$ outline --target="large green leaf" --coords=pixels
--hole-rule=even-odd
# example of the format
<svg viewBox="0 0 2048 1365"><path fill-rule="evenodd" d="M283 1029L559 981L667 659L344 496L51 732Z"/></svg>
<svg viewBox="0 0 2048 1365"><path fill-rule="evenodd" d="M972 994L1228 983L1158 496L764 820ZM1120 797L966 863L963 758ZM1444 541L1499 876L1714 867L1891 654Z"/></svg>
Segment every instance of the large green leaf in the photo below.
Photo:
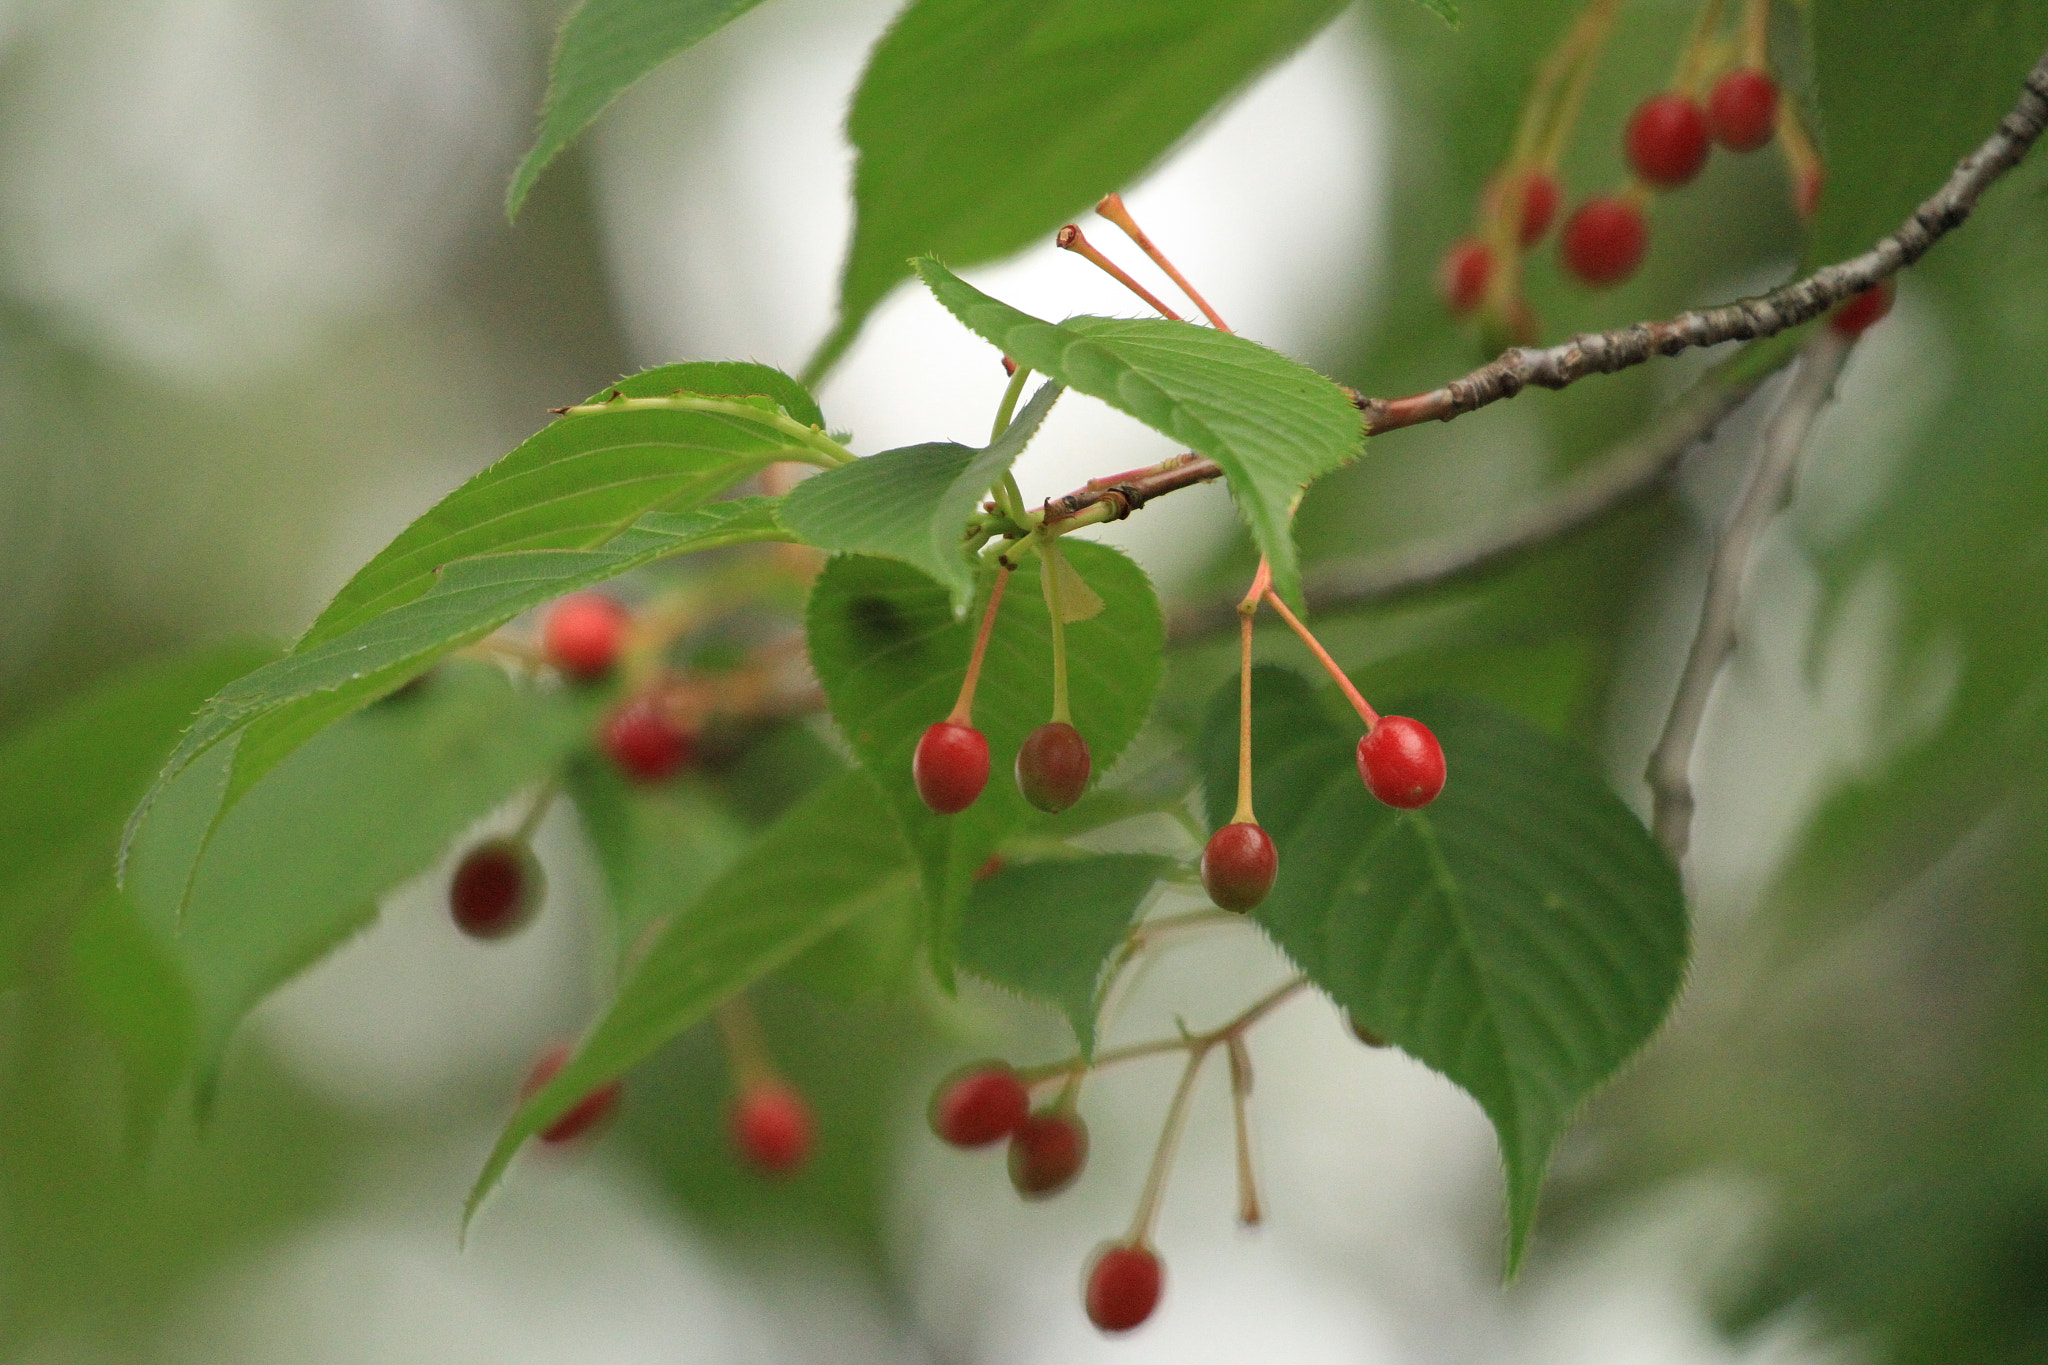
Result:
<svg viewBox="0 0 2048 1365"><path fill-rule="evenodd" d="M1183 0L1126 0L1106 5L1077 0L916 0L875 48L848 116L848 132L859 154L854 187L856 225L843 276L839 322L810 365L817 375L849 344L867 315L905 275L905 260L927 251L967 264L998 258L1045 237L1107 192L1130 184L1224 99L1310 38L1343 7L1343 0L1235 0L1229 4L1191 4Z"/></svg>
<svg viewBox="0 0 2048 1365"><path fill-rule="evenodd" d="M1173 320L1076 317L1055 325L1033 317L980 292L928 257L917 262L918 273L942 304L966 326L1016 360L1109 404L1220 464L1259 549L1271 562L1276 589L1299 607L1299 572L1289 523L1303 487L1351 460L1364 446L1363 416L1340 387L1306 367L1240 336Z"/></svg>
<svg viewBox="0 0 2048 1365"><path fill-rule="evenodd" d="M786 497L781 519L808 543L828 550L886 556L911 564L950 589L955 609L963 611L974 591L974 564L963 543L963 526L982 498L1019 458L1063 388L1057 382L1042 385L1006 429L987 447L976 449L953 443L931 443L883 452L804 480Z"/></svg>
<svg viewBox="0 0 2048 1365"><path fill-rule="evenodd" d="M936 970L948 975L958 914L976 872L1009 834L1047 821L1022 799L1010 774L1022 740L1051 713L1050 629L1034 556L1015 571L1001 605L978 686L973 719L990 744L992 773L988 787L971 808L954 816L936 816L920 801L911 778L912 755L924 729L948 715L961 684L980 612L956 619L947 592L923 574L891 560L844 555L830 562L813 591L807 619L812 659L840 729L893 808L918 859L929 918L928 936ZM1095 771L1104 772L1139 730L1160 675L1163 628L1156 599L1143 572L1114 549L1069 541L1064 554L1107 605L1101 615L1066 627L1072 719L1090 746Z"/></svg>
<svg viewBox="0 0 2048 1365"><path fill-rule="evenodd" d="M472 1216L524 1141L561 1115L589 1090L619 1076L708 1014L715 1006L828 935L913 886L916 873L895 821L877 815L878 795L865 775L851 770L820 788L784 815L720 878L653 938L575 1056L515 1113L498 1141L469 1197L465 1217Z"/></svg>
<svg viewBox="0 0 2048 1365"><path fill-rule="evenodd" d="M507 217L515 217L536 180L551 161L632 84L751 8L760 0L584 0L563 23L555 45L537 138L515 174L507 192Z"/></svg>
<svg viewBox="0 0 2048 1365"><path fill-rule="evenodd" d="M974 888L967 901L959 938L959 963L992 983L1054 1004L1067 1016L1084 1055L1092 1054L1104 966L1126 938L1133 919L1158 879L1173 866L1172 860L1155 855L1105 854L1004 865Z"/></svg>
<svg viewBox="0 0 2048 1365"><path fill-rule="evenodd" d="M1395 811L1368 796L1355 769L1356 731L1329 718L1299 675L1262 669L1254 695L1255 781L1279 797L1260 813L1280 852L1279 880L1255 916L1290 956L1357 1021L1457 1082L1477 1099L1497 1129L1507 1176L1510 1274L1520 1262L1552 1146L1585 1097L1640 1047L1661 1023L1681 983L1687 952L1687 920L1676 872L1643 827L1577 752L1506 714L1452 697L1416 702L1411 712L1434 729L1448 756L1450 779L1439 799L1419 811ZM1202 746L1211 794L1235 781L1229 741L1238 724L1235 684L1219 692Z"/></svg>
<svg viewBox="0 0 2048 1365"><path fill-rule="evenodd" d="M128 897L112 885L111 853L97 893L78 917L63 966L70 993L113 1048L122 1066L128 1151L139 1159L147 1154L173 1095L188 1076L196 1041L196 1008L191 985L168 944L149 927Z"/></svg>

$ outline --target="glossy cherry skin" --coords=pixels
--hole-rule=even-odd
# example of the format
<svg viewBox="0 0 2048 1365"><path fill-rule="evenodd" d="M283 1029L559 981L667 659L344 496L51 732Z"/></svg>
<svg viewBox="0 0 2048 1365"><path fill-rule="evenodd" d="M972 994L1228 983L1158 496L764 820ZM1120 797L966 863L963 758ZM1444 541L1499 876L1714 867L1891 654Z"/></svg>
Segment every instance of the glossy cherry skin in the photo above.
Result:
<svg viewBox="0 0 2048 1365"><path fill-rule="evenodd" d="M1401 716L1384 716L1357 744L1357 763L1361 778L1373 795L1390 806L1406 809L1419 808L1433 801L1445 786L1446 766L1443 752L1433 733L1419 721Z"/></svg>
<svg viewBox="0 0 2048 1365"><path fill-rule="evenodd" d="M449 899L451 914L458 928L470 937L495 940L511 934L529 922L541 901L544 883L540 866L523 840L494 839L476 845L463 856L450 880Z"/></svg>
<svg viewBox="0 0 2048 1365"><path fill-rule="evenodd" d="M551 1145L565 1144L593 1130L609 1120L618 1108L622 1095L622 1083L615 1080L592 1090L539 1134L541 1141ZM570 1058L573 1048L565 1042L549 1047L535 1063L522 1087L521 1099L529 1098L547 1084Z"/></svg>
<svg viewBox="0 0 2048 1365"><path fill-rule="evenodd" d="M804 1164L812 1147L814 1122L808 1105L795 1089L777 1082L763 1082L746 1089L735 1099L730 1116L730 1130L733 1142L744 1158L763 1174L780 1177L792 1173Z"/></svg>
<svg viewBox="0 0 2048 1365"><path fill-rule="evenodd" d="M1205 846L1201 864L1201 877L1204 888L1218 908L1246 913L1264 901L1277 876L1277 851L1266 831L1254 822L1233 822L1217 829Z"/></svg>
<svg viewBox="0 0 2048 1365"><path fill-rule="evenodd" d="M1853 296L1837 307L1829 319L1830 325L1838 334L1848 338L1857 337L1888 314L1892 306L1895 292L1893 284L1889 279Z"/></svg>
<svg viewBox="0 0 2048 1365"><path fill-rule="evenodd" d="M605 723L601 736L602 746L626 777L636 782L650 784L666 780L687 765L694 752L694 737L668 714L656 695L637 696L616 709Z"/></svg>
<svg viewBox="0 0 2048 1365"><path fill-rule="evenodd" d="M1595 286L1614 285L1628 278L1639 267L1647 247L1647 226L1642 213L1634 204L1619 198L1595 198L1581 205L1568 219L1561 232L1559 250L1564 267L1582 282Z"/></svg>
<svg viewBox="0 0 2048 1365"><path fill-rule="evenodd" d="M1163 1290L1163 1267L1157 1255L1147 1246L1112 1241L1096 1249L1085 1278L1084 1302L1089 1319L1100 1331L1120 1333L1130 1331L1145 1322L1156 1308Z"/></svg>
<svg viewBox="0 0 2048 1365"><path fill-rule="evenodd" d="M1029 1090L1011 1067L1001 1062L983 1062L958 1070L934 1094L927 1118L934 1133L949 1144L963 1148L982 1147L1011 1136L1030 1118Z"/></svg>
<svg viewBox="0 0 2048 1365"><path fill-rule="evenodd" d="M1076 1112L1047 1109L1028 1116L1011 1136L1008 1152L1008 1170L1013 1186L1026 1198L1043 1198L1062 1190L1078 1176L1086 1161L1089 1144L1087 1127Z"/></svg>
<svg viewBox="0 0 2048 1365"><path fill-rule="evenodd" d="M1086 742L1072 724L1054 721L1039 726L1030 733L1020 747L1015 764L1015 777L1020 791L1030 805L1043 812L1056 814L1070 808L1081 796L1090 778L1091 760Z"/></svg>
<svg viewBox="0 0 2048 1365"><path fill-rule="evenodd" d="M1696 177L1708 159L1711 137L1706 113L1693 97L1668 91L1644 100L1631 115L1625 134L1625 148L1630 165L1645 183L1667 190L1684 185Z"/></svg>
<svg viewBox="0 0 2048 1365"><path fill-rule="evenodd" d="M1476 309L1485 296L1492 272L1492 252L1485 243L1473 238L1465 238L1453 244L1447 251L1439 267L1438 288L1452 314L1463 315Z"/></svg>
<svg viewBox="0 0 2048 1365"><path fill-rule="evenodd" d="M561 600L547 616L542 626L541 647L545 660L568 676L581 681L595 680L610 672L622 651L632 616L625 606L603 593L577 593Z"/></svg>
<svg viewBox="0 0 2048 1365"><path fill-rule="evenodd" d="M986 737L974 727L943 720L930 726L920 739L913 758L913 778L922 801L937 814L955 814L972 805L986 786L991 765Z"/></svg>
<svg viewBox="0 0 2048 1365"><path fill-rule="evenodd" d="M1733 152L1748 152L1763 147L1772 139L1775 128L1779 96L1778 84L1766 71L1745 67L1728 72L1717 81L1710 91L1706 108L1707 118L1715 139Z"/></svg>

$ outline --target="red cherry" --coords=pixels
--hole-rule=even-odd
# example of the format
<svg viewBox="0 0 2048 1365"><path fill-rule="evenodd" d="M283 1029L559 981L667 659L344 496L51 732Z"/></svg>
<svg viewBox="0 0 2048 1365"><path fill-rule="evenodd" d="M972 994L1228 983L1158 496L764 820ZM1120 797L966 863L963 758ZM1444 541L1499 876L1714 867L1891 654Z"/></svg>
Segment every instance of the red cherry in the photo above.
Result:
<svg viewBox="0 0 2048 1365"><path fill-rule="evenodd" d="M1643 181L1666 190L1683 185L1695 178L1705 164L1711 147L1707 115L1691 96L1668 91L1644 100L1633 113L1625 131L1625 150L1630 164Z"/></svg>
<svg viewBox="0 0 2048 1365"><path fill-rule="evenodd" d="M962 1148L981 1147L1014 1134L1029 1118L1030 1098L1025 1084L1005 1062L980 1063L957 1072L935 1092L928 1115L933 1132L944 1141Z"/></svg>
<svg viewBox="0 0 2048 1365"><path fill-rule="evenodd" d="M988 782L990 763L986 736L971 726L943 720L930 726L918 742L913 761L913 778L922 801L937 814L956 814L974 803Z"/></svg>
<svg viewBox="0 0 2048 1365"><path fill-rule="evenodd" d="M1452 244L1440 263L1438 283L1440 293L1452 314L1462 315L1473 311L1484 298L1492 271L1492 252L1485 243L1473 238L1466 238Z"/></svg>
<svg viewBox="0 0 2048 1365"><path fill-rule="evenodd" d="M1265 899L1277 877L1277 851L1268 834L1256 823L1235 821L1216 830L1205 846L1201 864L1201 882L1215 904L1222 909L1244 912L1253 909Z"/></svg>
<svg viewBox="0 0 2048 1365"><path fill-rule="evenodd" d="M613 598L600 593L588 592L567 596L556 605L542 624L541 651L548 662L573 679L588 681L601 677L612 669L622 649L631 619L629 610Z"/></svg>
<svg viewBox="0 0 2048 1365"><path fill-rule="evenodd" d="M1818 164L1805 168L1798 176L1794 197L1794 204L1801 220L1810 220L1817 211L1825 185L1825 171Z"/></svg>
<svg viewBox="0 0 2048 1365"><path fill-rule="evenodd" d="M1554 220L1561 198L1560 188L1554 177L1542 171L1530 171L1520 177L1520 216L1518 226L1518 242L1524 248L1532 246L1541 240Z"/></svg>
<svg viewBox="0 0 2048 1365"><path fill-rule="evenodd" d="M622 1083L614 1080L590 1092L539 1134L542 1141L552 1145L567 1143L601 1125L615 1113L622 1096ZM568 1043L559 1043L549 1048L535 1063L521 1089L521 1100L529 1098L547 1084L571 1057L572 1049Z"/></svg>
<svg viewBox="0 0 2048 1365"><path fill-rule="evenodd" d="M1015 760L1015 777L1020 791L1030 804L1042 812L1056 814L1069 808L1078 800L1089 781L1091 762L1086 742L1073 725L1055 721L1036 727L1024 741Z"/></svg>
<svg viewBox="0 0 2048 1365"><path fill-rule="evenodd" d="M1754 68L1738 68L1722 76L1710 91L1706 113L1715 139L1732 151L1747 152L1763 147L1771 140L1775 127L1779 94L1777 83L1767 72Z"/></svg>
<svg viewBox="0 0 2048 1365"><path fill-rule="evenodd" d="M1396 808L1411 809L1426 805L1435 799L1445 784L1446 768L1443 752L1433 733L1419 721L1402 716L1384 716L1357 744L1357 766L1365 786L1381 801Z"/></svg>
<svg viewBox="0 0 2048 1365"><path fill-rule="evenodd" d="M808 1157L813 1137L813 1121L808 1105L797 1091L779 1082L763 1082L744 1090L734 1103L730 1117L731 1138L743 1156L762 1173L775 1177L790 1174L802 1165Z"/></svg>
<svg viewBox="0 0 2048 1365"><path fill-rule="evenodd" d="M1888 279L1851 297L1836 308L1829 320L1831 327L1841 336L1853 339L1886 316L1892 307L1895 291L1892 281Z"/></svg>
<svg viewBox="0 0 2048 1365"><path fill-rule="evenodd" d="M1084 1301L1089 1320L1103 1332L1128 1332L1145 1322L1155 1310L1163 1290L1163 1266L1156 1254L1144 1245L1112 1242L1104 1244L1095 1251L1086 1275Z"/></svg>
<svg viewBox="0 0 2048 1365"><path fill-rule="evenodd" d="M523 840L493 839L472 847L460 861L450 882L449 899L453 919L462 932L478 939L496 939L511 934L529 921L540 902L544 885L540 866Z"/></svg>
<svg viewBox="0 0 2048 1365"><path fill-rule="evenodd" d="M1076 1112L1049 1109L1027 1116L1012 1134L1008 1151L1008 1167L1011 1183L1026 1198L1042 1198L1057 1192L1075 1180L1085 1163L1089 1145L1087 1127Z"/></svg>
<svg viewBox="0 0 2048 1365"><path fill-rule="evenodd" d="M603 748L628 778L639 783L656 783L673 775L689 762L694 750L693 735L670 716L655 694L642 694L616 709L605 723L602 734Z"/></svg>
<svg viewBox="0 0 2048 1365"><path fill-rule="evenodd" d="M1647 227L1640 209L1623 198L1595 198L1584 203L1569 217L1562 230L1559 248L1564 267L1587 285L1602 286L1616 284L1632 275L1640 264L1647 247Z"/></svg>

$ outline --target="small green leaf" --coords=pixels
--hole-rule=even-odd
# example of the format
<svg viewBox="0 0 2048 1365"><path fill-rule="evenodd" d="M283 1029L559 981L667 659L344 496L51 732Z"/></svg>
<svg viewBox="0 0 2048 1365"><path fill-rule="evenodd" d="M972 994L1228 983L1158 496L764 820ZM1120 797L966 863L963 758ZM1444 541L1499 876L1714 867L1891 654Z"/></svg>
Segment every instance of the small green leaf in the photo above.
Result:
<svg viewBox="0 0 2048 1365"><path fill-rule="evenodd" d="M997 985L1053 1003L1069 1018L1083 1055L1092 1055L1103 970L1110 957L1123 943L1133 919L1158 879L1174 866L1170 859L1153 855L1109 854L1005 865L975 886L967 901L960 932L959 962L968 970Z"/></svg>
<svg viewBox="0 0 2048 1365"><path fill-rule="evenodd" d="M839 323L809 365L810 375L822 373L853 339L867 315L905 275L905 259L926 251L966 264L996 259L1043 239L1106 193L1134 182L1224 100L1307 41L1343 8L1343 0L1236 0L1224 5L1183 0L1122 0L1106 5L1063 0L915 0L876 46L848 115L848 133L859 155L854 187L857 220L842 279Z"/></svg>
<svg viewBox="0 0 2048 1365"><path fill-rule="evenodd" d="M788 494L781 515L783 522L810 544L827 550L885 556L909 563L950 589L955 610L963 612L974 591L974 561L963 543L963 527L983 497L1020 456L1063 388L1057 383L1043 384L996 441L979 450L954 443L933 443L886 451L804 480Z"/></svg>
<svg viewBox="0 0 2048 1365"><path fill-rule="evenodd" d="M1664 1019L1681 983L1687 952L1687 921L1676 871L1648 833L1578 753L1523 722L1460 699L1419 700L1409 712L1432 727L1447 753L1450 777L1441 797L1423 810L1397 812L1368 796L1355 769L1355 732L1327 719L1306 682L1264 669L1255 681L1254 730L1271 748L1257 754L1259 791L1291 796L1259 814L1280 849L1279 880L1255 915L1289 955L1357 1021L1457 1082L1477 1099L1497 1129L1507 1175L1510 1275L1520 1263L1551 1148L1584 1099L1644 1043ZM1218 693L1202 748L1210 793L1231 780L1230 741L1236 726L1235 683Z"/></svg>
<svg viewBox="0 0 2048 1365"><path fill-rule="evenodd" d="M1363 416L1339 386L1306 367L1236 334L1169 320L1077 317L1052 325L981 293L928 257L916 262L917 272L941 303L965 325L1014 359L1128 414L1217 462L1228 476L1231 491L1259 549L1271 562L1276 590L1299 607L1299 573L1291 529L1294 506L1304 486L1348 462L1364 448Z"/></svg>
<svg viewBox="0 0 2048 1365"><path fill-rule="evenodd" d="M987 788L971 808L954 816L937 816L920 801L911 778L912 756L923 730L948 715L962 682L980 611L956 619L948 593L928 577L892 560L844 555L831 561L813 590L807 621L811 655L840 730L891 804L919 860L934 966L944 980L949 976L957 917L978 869L1011 832L1043 828L1049 819L1027 805L1011 777L1015 756L1027 733L1051 715L1050 628L1034 556L1016 570L1003 598L978 685L973 720L989 741L993 772ZM1103 614L1067 629L1071 710L1098 772L1106 772L1143 723L1160 675L1164 627L1150 583L1132 561L1104 546L1070 541L1065 549L1108 604Z"/></svg>
<svg viewBox="0 0 2048 1365"><path fill-rule="evenodd" d="M878 795L864 774L848 771L792 808L698 899L671 919L646 948L574 1058L514 1114L488 1159L465 1206L465 1226L525 1140L548 1125L590 1090L619 1076L708 1014L715 1006L825 937L914 886L915 873L895 821L877 815Z"/></svg>
<svg viewBox="0 0 2048 1365"><path fill-rule="evenodd" d="M507 192L507 218L515 218L533 185L551 161L626 90L655 69L755 6L760 0L585 0L566 19L556 40L537 138L516 172Z"/></svg>

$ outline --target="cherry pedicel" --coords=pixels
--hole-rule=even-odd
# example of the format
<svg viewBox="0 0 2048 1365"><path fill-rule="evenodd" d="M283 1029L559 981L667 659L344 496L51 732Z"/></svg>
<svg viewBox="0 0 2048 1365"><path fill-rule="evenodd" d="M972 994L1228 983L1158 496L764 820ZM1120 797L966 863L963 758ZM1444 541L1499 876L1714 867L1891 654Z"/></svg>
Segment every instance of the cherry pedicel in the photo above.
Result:
<svg viewBox="0 0 2048 1365"><path fill-rule="evenodd" d="M598 679L611 671L622 651L631 620L630 611L619 602L603 593L578 593L562 599L547 616L542 627L541 646L544 659L566 675L583 682Z"/></svg>
<svg viewBox="0 0 2048 1365"><path fill-rule="evenodd" d="M1766 71L1745 66L1729 72L1717 81L1710 91L1706 111L1714 139L1732 151L1745 152L1756 150L1771 141L1776 123L1779 94L1777 83Z"/></svg>
<svg viewBox="0 0 2048 1365"><path fill-rule="evenodd" d="M913 778L920 797L929 808L941 815L955 814L972 805L987 784L990 766L989 750L985 736L972 726L943 720L930 726L918 742L913 761Z"/></svg>
<svg viewBox="0 0 2048 1365"><path fill-rule="evenodd" d="M1631 115L1625 134L1625 148L1630 165L1644 182L1664 190L1684 185L1696 177L1705 164L1710 150L1710 132L1706 113L1691 96L1668 91L1644 100Z"/></svg>
<svg viewBox="0 0 2048 1365"><path fill-rule="evenodd" d="M1090 1263L1085 1280L1084 1301L1089 1320L1102 1332L1128 1332L1145 1322L1155 1310L1163 1290L1163 1266L1156 1253L1143 1244L1109 1242L1098 1248Z"/></svg>
<svg viewBox="0 0 2048 1365"><path fill-rule="evenodd" d="M1373 795L1388 805L1404 809L1420 808L1434 800L1445 785L1446 767L1443 751L1432 732L1420 722L1403 716L1382 716L1357 745L1357 763L1361 778Z"/></svg>
<svg viewBox="0 0 2048 1365"><path fill-rule="evenodd" d="M450 882L449 900L452 917L461 932L478 939L497 939L508 935L527 924L540 902L544 885L540 866L523 840L495 839L471 847L459 863Z"/></svg>
<svg viewBox="0 0 2048 1365"><path fill-rule="evenodd" d="M984 1062L956 1071L934 1094L928 1115L932 1131L945 1142L961 1148L982 1147L1013 1135L1030 1117L1029 1091L1013 1069L1003 1062Z"/></svg>
<svg viewBox="0 0 2048 1365"><path fill-rule="evenodd" d="M1076 1178L1085 1164L1089 1144L1087 1127L1076 1112L1055 1108L1028 1115L1012 1134L1008 1151L1008 1168L1012 1185L1026 1198L1044 1198L1062 1190Z"/></svg>
<svg viewBox="0 0 2048 1365"><path fill-rule="evenodd" d="M1893 304L1895 289L1892 280L1886 280L1853 296L1836 308L1829 320L1830 326L1841 336L1854 339L1888 314Z"/></svg>
<svg viewBox="0 0 2048 1365"><path fill-rule="evenodd" d="M669 715L658 695L650 693L634 697L615 710L604 724L601 738L604 750L630 780L642 783L656 783L672 776L689 762L694 750L693 735Z"/></svg>
<svg viewBox="0 0 2048 1365"><path fill-rule="evenodd" d="M622 1083L614 1080L591 1091L538 1135L541 1140L551 1145L565 1144L587 1133L607 1121L616 1112L622 1096ZM570 1058L573 1049L566 1043L559 1043L548 1049L535 1063L521 1090L521 1100L530 1098L550 1081Z"/></svg>
<svg viewBox="0 0 2048 1365"><path fill-rule="evenodd" d="M1612 286L1630 277L1640 265L1647 247L1647 226L1640 208L1622 197L1593 198L1580 206L1568 219L1563 228L1558 248L1565 268L1584 283L1595 286Z"/></svg>
<svg viewBox="0 0 2048 1365"><path fill-rule="evenodd" d="M813 1121L809 1106L798 1092L781 1082L767 1081L750 1085L735 1099L730 1116L730 1130L733 1142L745 1159L763 1174L780 1177L794 1172L806 1161L812 1145Z"/></svg>
<svg viewBox="0 0 2048 1365"><path fill-rule="evenodd" d="M1218 828L1205 845L1201 863L1201 880L1205 889L1218 908L1247 913L1265 900L1277 877L1277 849L1261 826L1253 822L1233 822Z"/></svg>
<svg viewBox="0 0 2048 1365"><path fill-rule="evenodd" d="M1439 268L1438 286L1442 297L1453 314L1463 315L1476 309L1485 296L1492 272L1492 251L1485 243L1475 238L1465 238L1453 244L1445 254Z"/></svg>
<svg viewBox="0 0 2048 1365"><path fill-rule="evenodd" d="M1091 758L1085 741L1072 724L1053 720L1034 729L1020 747L1015 764L1015 778L1020 791L1032 806L1043 812L1056 814L1069 808L1080 798L1090 778Z"/></svg>

